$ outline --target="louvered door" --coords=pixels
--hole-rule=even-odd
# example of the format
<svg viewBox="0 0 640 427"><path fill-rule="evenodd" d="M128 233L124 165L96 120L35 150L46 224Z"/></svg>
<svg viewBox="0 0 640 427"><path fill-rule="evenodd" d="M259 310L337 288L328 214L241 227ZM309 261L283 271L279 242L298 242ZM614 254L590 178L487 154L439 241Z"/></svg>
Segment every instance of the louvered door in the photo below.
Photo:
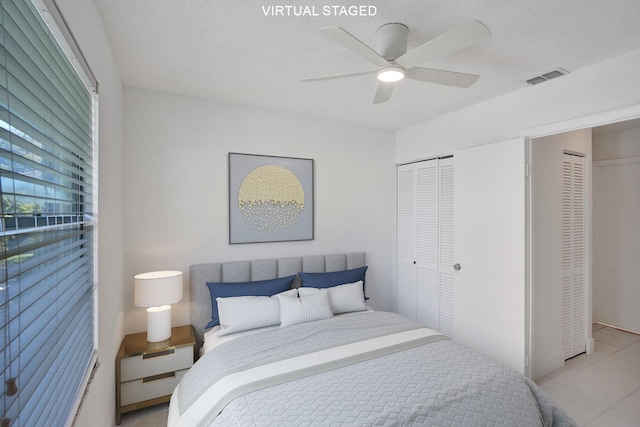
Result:
<svg viewBox="0 0 640 427"><path fill-rule="evenodd" d="M415 165L403 165L398 168L398 200L397 204L398 212L397 265L396 312L412 319L416 318L416 305L415 301L416 289L416 270L415 266L416 254L416 188L417 176Z"/></svg>
<svg viewBox="0 0 640 427"><path fill-rule="evenodd" d="M415 297L416 309L416 315L415 319L430 328L439 330L438 278L438 160L416 163L417 179L416 190L417 194L416 203L417 207L416 240L416 293Z"/></svg>
<svg viewBox="0 0 640 427"><path fill-rule="evenodd" d="M453 159L437 159L400 166L398 170L398 269L397 292L397 312L450 336L454 335L453 266Z"/></svg>
<svg viewBox="0 0 640 427"><path fill-rule="evenodd" d="M439 296L439 331L450 337L454 337L454 272L453 267L455 263L454 258L454 171L453 158L440 160L439 181L439 259L438 274Z"/></svg>
<svg viewBox="0 0 640 427"><path fill-rule="evenodd" d="M585 313L585 173L585 161L584 157L564 153L562 168L562 349L566 360L585 351L586 336Z"/></svg>

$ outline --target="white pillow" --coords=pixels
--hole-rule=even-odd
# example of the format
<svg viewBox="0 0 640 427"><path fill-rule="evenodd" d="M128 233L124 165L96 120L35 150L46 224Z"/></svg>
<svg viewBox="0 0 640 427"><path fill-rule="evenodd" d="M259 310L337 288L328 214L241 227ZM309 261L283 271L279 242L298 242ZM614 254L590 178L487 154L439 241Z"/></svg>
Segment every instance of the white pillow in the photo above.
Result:
<svg viewBox="0 0 640 427"><path fill-rule="evenodd" d="M331 308L334 314L344 313L358 311L364 311L366 308L363 289L363 281L357 281L357 282L326 288L329 298ZM321 290L317 288L302 287L298 289L300 297L314 294Z"/></svg>
<svg viewBox="0 0 640 427"><path fill-rule="evenodd" d="M280 327L284 327L302 323L320 320L332 317L333 315L329 301L328 293L325 288L313 294L298 298L280 294L276 295L280 303Z"/></svg>
<svg viewBox="0 0 640 427"><path fill-rule="evenodd" d="M220 322L220 329L217 333L218 337L242 331L280 324L280 309L277 295L285 295L296 298L298 294L297 289L292 289L270 297L263 296L221 297L216 298Z"/></svg>

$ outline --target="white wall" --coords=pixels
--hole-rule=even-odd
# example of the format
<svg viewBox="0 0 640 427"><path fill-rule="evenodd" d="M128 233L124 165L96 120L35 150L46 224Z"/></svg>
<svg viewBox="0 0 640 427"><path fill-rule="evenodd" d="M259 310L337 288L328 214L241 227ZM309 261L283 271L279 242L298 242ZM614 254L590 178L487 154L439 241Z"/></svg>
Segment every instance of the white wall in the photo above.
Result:
<svg viewBox="0 0 640 427"><path fill-rule="evenodd" d="M76 426L113 426L115 418L115 357L123 336L123 260L122 253L123 231L123 187L122 86L95 2L79 0L57 0L58 4L99 83L99 143L98 244L98 333L99 367L89 388L76 419Z"/></svg>
<svg viewBox="0 0 640 427"><path fill-rule="evenodd" d="M562 266L562 157L565 150L586 155L587 168L587 195L590 191L590 164L592 155L591 142L591 128L534 139L531 143L531 153L532 199L533 283L532 287L534 324L532 329L533 341L533 377L537 378L563 366L564 358L561 344Z"/></svg>
<svg viewBox="0 0 640 427"><path fill-rule="evenodd" d="M594 173L594 209L593 316L594 322L601 322L634 331L640 333L640 313L637 308L640 303L640 267L637 262L637 255L640 250L640 226L638 222L638 215L640 203L639 177L640 141L640 127L601 134L597 133L593 137Z"/></svg>
<svg viewBox="0 0 640 427"><path fill-rule="evenodd" d="M189 324L189 265L198 263L366 250L369 267L367 274L367 293L374 308L388 310L394 309L395 205L395 188L394 137L390 132L297 117L254 108L125 87L125 263L126 333L146 331L146 312L133 306L132 277L138 273L160 269L176 269L184 272L185 294L182 302L173 306L173 325ZM315 178L315 240L309 241L229 245L228 240L228 152L307 158L314 159Z"/></svg>
<svg viewBox="0 0 640 427"><path fill-rule="evenodd" d="M452 152L460 149L523 136L541 136L526 130L640 104L640 87L637 83L637 77L640 73L640 50L627 54L572 73L568 75L497 98L397 131L396 162L401 163ZM588 123L586 128L597 123ZM566 128L561 131L575 129Z"/></svg>
<svg viewBox="0 0 640 427"><path fill-rule="evenodd" d="M593 161L603 160L620 159L634 157L640 157L640 126L634 128L600 134L596 132L593 137Z"/></svg>

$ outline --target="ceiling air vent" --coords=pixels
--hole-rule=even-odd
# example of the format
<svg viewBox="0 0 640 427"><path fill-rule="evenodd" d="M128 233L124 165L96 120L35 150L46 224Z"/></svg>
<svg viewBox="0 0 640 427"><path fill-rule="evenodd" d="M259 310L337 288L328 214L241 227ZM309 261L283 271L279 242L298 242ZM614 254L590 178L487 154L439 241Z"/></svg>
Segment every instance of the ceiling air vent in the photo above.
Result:
<svg viewBox="0 0 640 427"><path fill-rule="evenodd" d="M558 68L556 69L538 76L533 77L527 80L526 79L526 83L530 85L534 85L556 78L570 73L568 71L562 68Z"/></svg>

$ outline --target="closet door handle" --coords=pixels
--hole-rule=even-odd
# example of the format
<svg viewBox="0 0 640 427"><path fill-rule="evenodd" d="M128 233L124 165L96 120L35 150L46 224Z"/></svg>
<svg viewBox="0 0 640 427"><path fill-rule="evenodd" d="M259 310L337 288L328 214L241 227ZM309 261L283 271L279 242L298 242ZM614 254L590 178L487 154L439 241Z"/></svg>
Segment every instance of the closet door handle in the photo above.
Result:
<svg viewBox="0 0 640 427"><path fill-rule="evenodd" d="M461 270L461 265L459 263L455 263L457 264L453 265L454 270L457 271Z"/></svg>

